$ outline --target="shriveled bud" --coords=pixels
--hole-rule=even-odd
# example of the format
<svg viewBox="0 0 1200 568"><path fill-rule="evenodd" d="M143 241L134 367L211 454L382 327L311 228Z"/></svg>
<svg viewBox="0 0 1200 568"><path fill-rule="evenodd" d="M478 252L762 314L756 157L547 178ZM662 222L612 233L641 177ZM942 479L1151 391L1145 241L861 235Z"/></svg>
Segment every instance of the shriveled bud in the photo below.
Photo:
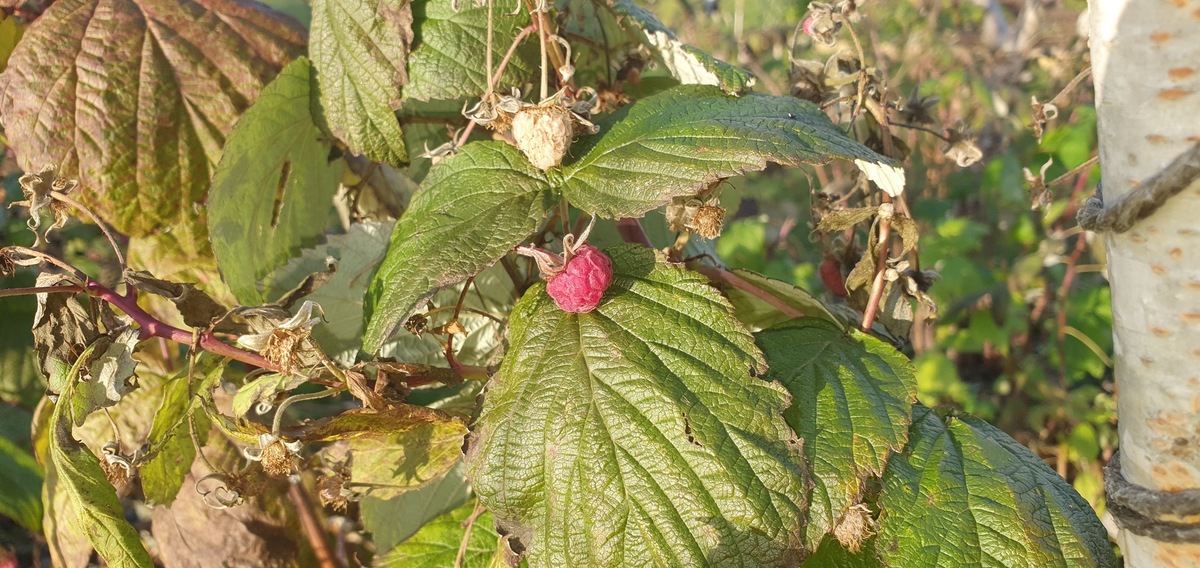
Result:
<svg viewBox="0 0 1200 568"><path fill-rule="evenodd" d="M717 237L721 234L726 211L718 205L707 204L700 207L693 218L692 227L698 235L706 239L712 239Z"/></svg>
<svg viewBox="0 0 1200 568"><path fill-rule="evenodd" d="M291 454L284 444L281 440L276 440L262 450L261 457L261 463L264 471L268 474L275 477L284 477L290 474L292 470L292 463Z"/></svg>
<svg viewBox="0 0 1200 568"><path fill-rule="evenodd" d="M513 118L511 128L516 145L526 156L535 167L544 170L560 165L568 150L574 137L574 120L569 110L557 105L532 106L521 109Z"/></svg>

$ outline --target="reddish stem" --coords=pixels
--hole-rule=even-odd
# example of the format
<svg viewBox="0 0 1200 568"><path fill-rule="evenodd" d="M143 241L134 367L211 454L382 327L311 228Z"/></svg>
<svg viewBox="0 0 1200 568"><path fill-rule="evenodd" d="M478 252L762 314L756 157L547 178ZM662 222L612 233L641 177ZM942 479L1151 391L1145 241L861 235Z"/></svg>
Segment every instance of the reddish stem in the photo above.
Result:
<svg viewBox="0 0 1200 568"><path fill-rule="evenodd" d="M641 225L639 220L634 218L624 218L616 221L616 227L620 235L624 241L632 243L637 243L653 249L654 247L649 237Z"/></svg>
<svg viewBox="0 0 1200 568"><path fill-rule="evenodd" d="M711 280L725 283L733 287L744 291L767 303L780 312L793 318L806 317L804 313L773 295L752 284L731 271L715 266L699 264L693 268Z"/></svg>
<svg viewBox="0 0 1200 568"><path fill-rule="evenodd" d="M873 283L870 297L864 312L862 323L863 332L870 332L875 319L885 286L883 275L887 268L887 261L889 252L890 226L890 218L880 219L879 238L880 253L877 262L876 274Z"/></svg>
<svg viewBox="0 0 1200 568"><path fill-rule="evenodd" d="M128 296L121 295L97 282L89 279L84 286L88 294L106 301L119 309L127 315L138 325L141 339L160 337L185 345L195 345L206 351L251 365L279 372L280 368L260 355L234 347L220 341L210 332L206 331L199 334L198 339L194 334L161 321L141 308L137 303L133 293Z"/></svg>
<svg viewBox="0 0 1200 568"><path fill-rule="evenodd" d="M289 484L288 497L297 513L302 530L312 548L318 564L321 568L341 568L342 565L332 553L324 531L319 520L314 512L308 497L299 484Z"/></svg>

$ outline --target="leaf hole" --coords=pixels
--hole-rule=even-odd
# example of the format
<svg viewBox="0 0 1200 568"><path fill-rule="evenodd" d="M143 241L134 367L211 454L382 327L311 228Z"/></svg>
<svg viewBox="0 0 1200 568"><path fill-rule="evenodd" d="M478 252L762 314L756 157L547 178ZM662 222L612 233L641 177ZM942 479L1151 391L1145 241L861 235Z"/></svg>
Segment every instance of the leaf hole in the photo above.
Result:
<svg viewBox="0 0 1200 568"><path fill-rule="evenodd" d="M271 222L272 229L278 226L282 208L285 189L291 173L291 165L290 161L285 161L282 167L279 180L275 192Z"/></svg>
<svg viewBox="0 0 1200 568"><path fill-rule="evenodd" d="M699 447L705 447L695 437L692 430L688 416L686 413L682 413L682 417L684 420L684 430L686 438L688 442Z"/></svg>

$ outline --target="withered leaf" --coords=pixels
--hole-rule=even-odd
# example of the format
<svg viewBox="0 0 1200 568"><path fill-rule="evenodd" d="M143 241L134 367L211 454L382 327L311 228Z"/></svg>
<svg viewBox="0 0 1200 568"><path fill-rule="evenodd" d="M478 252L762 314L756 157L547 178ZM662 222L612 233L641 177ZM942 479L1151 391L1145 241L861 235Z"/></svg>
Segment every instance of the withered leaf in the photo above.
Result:
<svg viewBox="0 0 1200 568"><path fill-rule="evenodd" d="M816 230L823 232L830 232L843 230L854 226L869 219L877 214L878 210L876 207L864 207L860 208L845 209L832 211L826 214L820 221Z"/></svg>
<svg viewBox="0 0 1200 568"><path fill-rule="evenodd" d="M899 256L903 257L917 245L919 236L916 224L913 219L899 215L896 215L891 218L891 223L893 228L899 235L902 241L902 247Z"/></svg>
<svg viewBox="0 0 1200 568"><path fill-rule="evenodd" d="M142 292L153 294L170 300L179 311L186 325L196 328L207 329L213 321L223 317L230 310L191 283L179 283L158 279L148 272L128 270L124 274L125 282ZM235 334L237 330L218 329Z"/></svg>
<svg viewBox="0 0 1200 568"><path fill-rule="evenodd" d="M42 293L37 295L37 310L34 317L32 330L39 368L45 378L56 377L59 367L72 365L99 335L94 320L83 305L77 300L74 294L64 293ZM42 273L35 284L39 287L47 287L74 284L69 278L61 275ZM63 385L52 385L51 390L57 393Z"/></svg>
<svg viewBox="0 0 1200 568"><path fill-rule="evenodd" d="M81 200L122 232L138 237L194 217L193 205L202 201L226 135L242 112L288 60L304 51L305 33L295 21L240 0L58 0L31 24L0 77L0 117L22 168L30 172L47 163L60 164L60 175L81 180Z"/></svg>

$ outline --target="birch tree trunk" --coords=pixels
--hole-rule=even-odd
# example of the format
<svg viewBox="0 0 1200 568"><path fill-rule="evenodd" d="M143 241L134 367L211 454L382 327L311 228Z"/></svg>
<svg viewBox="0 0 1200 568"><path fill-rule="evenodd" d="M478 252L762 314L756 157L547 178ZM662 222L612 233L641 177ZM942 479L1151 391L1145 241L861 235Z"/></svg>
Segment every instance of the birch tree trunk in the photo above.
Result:
<svg viewBox="0 0 1200 568"><path fill-rule="evenodd" d="M1125 233L1107 235L1108 267L1112 291L1121 466L1126 481L1153 491L1172 492L1200 488L1200 183L1193 182L1156 212ZM1200 140L1200 0L1091 0L1090 40L1097 105L1104 202L1113 203ZM1129 567L1200 567L1200 544L1173 542L1165 538L1122 529L1120 544ZM1195 525L1200 519L1183 517L1172 520Z"/></svg>

